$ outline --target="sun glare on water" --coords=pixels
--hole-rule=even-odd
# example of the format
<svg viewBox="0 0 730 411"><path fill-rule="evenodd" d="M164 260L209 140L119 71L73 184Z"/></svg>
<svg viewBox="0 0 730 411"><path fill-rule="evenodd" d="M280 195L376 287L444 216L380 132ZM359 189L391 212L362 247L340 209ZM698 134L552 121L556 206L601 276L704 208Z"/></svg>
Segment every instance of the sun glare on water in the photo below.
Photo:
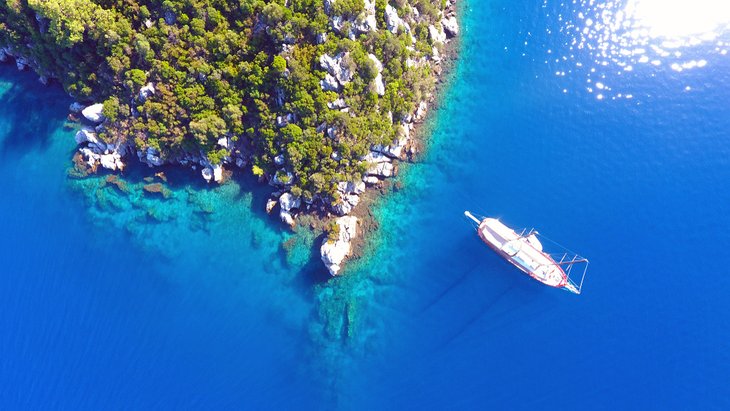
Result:
<svg viewBox="0 0 730 411"><path fill-rule="evenodd" d="M676 72L706 67L710 56L725 56L730 48L730 0L574 0L570 3L561 5L561 11L557 17L561 25L559 31L567 40L564 54L556 56L553 50L547 50L548 58L545 63L556 67L555 75L562 76L586 73L586 90L600 100L607 98L632 98L630 91L617 92L611 84L620 84L618 76L639 70L643 67L653 68L650 76L667 69ZM553 0L545 0L543 7L549 10L554 5Z"/></svg>
<svg viewBox="0 0 730 411"><path fill-rule="evenodd" d="M623 13L634 20L634 25L638 28L646 30L646 34L653 38L675 39L680 41L692 37L704 40L712 40L718 36L720 32L725 31L730 23L730 0L630 0L625 7Z"/></svg>

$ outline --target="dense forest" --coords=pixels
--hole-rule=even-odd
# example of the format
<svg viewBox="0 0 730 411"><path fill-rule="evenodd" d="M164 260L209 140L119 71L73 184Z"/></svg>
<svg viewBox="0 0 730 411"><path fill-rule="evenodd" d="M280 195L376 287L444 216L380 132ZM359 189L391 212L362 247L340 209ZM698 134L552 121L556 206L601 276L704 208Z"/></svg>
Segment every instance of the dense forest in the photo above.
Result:
<svg viewBox="0 0 730 411"><path fill-rule="evenodd" d="M124 142L141 151L151 148L164 160L202 151L212 165L230 161L233 149L246 154L246 166L256 175L277 179L303 200L337 201L337 182L361 180L368 166L363 160L373 145L388 145L403 132L401 124L412 115L434 86L434 65L429 63L441 46L443 10L447 3L441 0L373 0L260 0L8 0L0 3L0 45L27 59L42 76L57 79L71 96L84 103L103 102L104 122L98 137L105 141ZM144 91L148 84L154 87L152 94Z"/></svg>

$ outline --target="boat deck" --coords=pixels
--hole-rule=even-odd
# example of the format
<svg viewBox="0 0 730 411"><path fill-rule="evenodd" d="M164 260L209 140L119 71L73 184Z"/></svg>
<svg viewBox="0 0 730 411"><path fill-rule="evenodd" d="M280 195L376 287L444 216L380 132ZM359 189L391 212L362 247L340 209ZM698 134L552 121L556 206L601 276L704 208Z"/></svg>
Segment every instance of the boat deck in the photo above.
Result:
<svg viewBox="0 0 730 411"><path fill-rule="evenodd" d="M510 262L521 270L544 284L556 287L564 287L567 281L567 277L565 273L550 256L542 251L539 241L535 238L520 237L516 232L495 219L486 217L479 225L479 235L487 244L505 257Z"/></svg>

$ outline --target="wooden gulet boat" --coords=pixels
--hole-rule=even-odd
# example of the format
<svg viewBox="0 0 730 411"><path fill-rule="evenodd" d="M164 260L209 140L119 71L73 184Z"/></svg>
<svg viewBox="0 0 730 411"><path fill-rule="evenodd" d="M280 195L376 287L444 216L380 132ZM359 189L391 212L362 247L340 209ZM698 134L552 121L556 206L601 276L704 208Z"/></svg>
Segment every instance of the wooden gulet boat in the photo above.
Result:
<svg viewBox="0 0 730 411"><path fill-rule="evenodd" d="M588 260L573 253L565 252L556 260L552 255L542 250L543 246L538 237L538 232L533 229L519 233L505 225L495 218L478 218L468 211L464 211L465 216L477 223L477 232L480 238L496 253L526 274L545 285L566 290L576 294L580 294L588 263ZM579 282L573 281L570 276L573 267L578 264L585 264Z"/></svg>

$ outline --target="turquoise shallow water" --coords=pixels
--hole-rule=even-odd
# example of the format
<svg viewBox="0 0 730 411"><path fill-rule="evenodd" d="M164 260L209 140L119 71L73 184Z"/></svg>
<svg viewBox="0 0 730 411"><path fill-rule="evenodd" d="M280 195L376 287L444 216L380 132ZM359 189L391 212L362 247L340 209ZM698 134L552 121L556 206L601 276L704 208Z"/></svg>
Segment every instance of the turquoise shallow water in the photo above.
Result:
<svg viewBox="0 0 730 411"><path fill-rule="evenodd" d="M645 45L650 62L625 55L601 37L606 30L585 22L605 14L589 3L482 1L464 3L462 55L438 113L429 123L433 133L426 158L398 177L405 187L374 206L380 228L370 240L364 257L348 266L346 276L324 283L320 264L309 259L314 239L289 233L262 212L267 190L243 176L220 188L209 188L185 171L167 169L169 199L143 193L142 187L154 171L135 166L124 175L126 191L105 183L105 175L80 181L66 177L74 147L72 130L63 129L68 97L9 66L0 66L0 302L0 400L5 409L193 408L208 409L466 409L483 408L618 409L727 409L730 405L727 300L730 283L726 266L730 164L729 61L722 49L730 39L723 31L712 43L680 48L682 56L664 55ZM461 214L465 208L496 216L516 227L533 226L592 259L583 295L577 297L538 285L487 252ZM670 66L705 59L703 66L678 71Z"/></svg>

